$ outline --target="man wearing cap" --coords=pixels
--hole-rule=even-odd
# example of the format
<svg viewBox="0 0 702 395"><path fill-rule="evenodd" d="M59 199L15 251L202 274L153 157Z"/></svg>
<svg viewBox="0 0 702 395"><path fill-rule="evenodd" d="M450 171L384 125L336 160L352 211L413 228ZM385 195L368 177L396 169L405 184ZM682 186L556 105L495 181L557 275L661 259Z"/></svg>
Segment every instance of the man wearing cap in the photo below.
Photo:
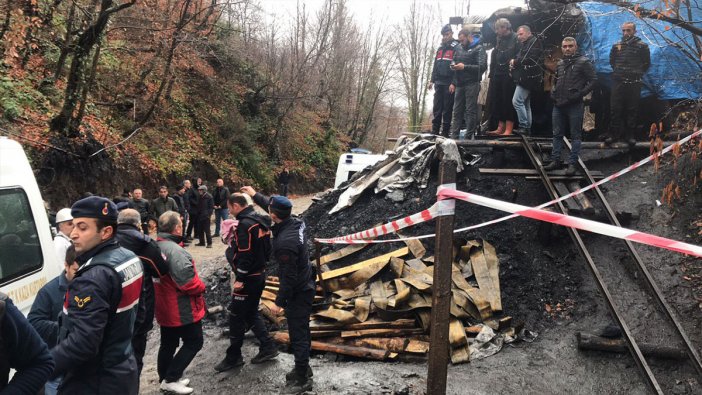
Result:
<svg viewBox="0 0 702 395"><path fill-rule="evenodd" d="M53 376L65 375L59 390L59 394L92 393L136 394L138 390L138 371L131 344L138 300L140 295L143 273L141 261L134 253L120 246L114 234L118 215L116 205L106 198L92 196L80 200L72 206L71 213L75 227L71 233L77 256L79 267L66 292L60 324L58 345L50 351L56 364Z"/></svg>
<svg viewBox="0 0 702 395"><path fill-rule="evenodd" d="M61 265L61 269L63 269L63 263L65 259L67 249L72 245L70 237L71 232L74 226L70 208L62 208L56 215L56 222L58 230L56 237L54 239L54 245L57 256Z"/></svg>
<svg viewBox="0 0 702 395"><path fill-rule="evenodd" d="M430 82L428 88L430 90L434 87L435 91L433 104L432 133L437 135L440 134L448 138L451 124L454 98L454 90L451 86L454 74L451 66L454 62L454 55L457 49L459 42L453 38L453 32L451 26L447 24L441 30L442 39L441 44L436 52Z"/></svg>
<svg viewBox="0 0 702 395"><path fill-rule="evenodd" d="M214 204L213 197L207 191L207 186L201 184L198 188L199 197L197 203L196 217L198 222L196 226L196 232L199 242L194 245L197 246L206 246L208 248L212 248L212 239L210 227L211 216L212 216L214 209Z"/></svg>
<svg viewBox="0 0 702 395"><path fill-rule="evenodd" d="M250 326L260 344L259 353L250 360L253 364L261 363L275 358L278 353L258 310L261 295L265 287L265 267L270 254L270 233L269 228L270 218L258 214L241 193L233 193L228 199L228 207L238 222L233 241L225 253L226 257L232 268L232 275L236 277L232 291L232 300L229 307L230 313L230 345L226 352L226 356L214 369L220 373L243 365L244 361L241 352L245 333Z"/></svg>
<svg viewBox="0 0 702 395"><path fill-rule="evenodd" d="M286 386L282 393L294 394L310 391L313 385L312 376L312 371L309 365L309 360L311 341L309 322L315 291L315 272L311 266L307 246L307 238L305 234L305 223L301 220L291 216L292 204L286 197L276 196L269 198L255 191L251 186L244 186L241 191L253 197L254 202L263 208L267 209L274 223L272 229L273 235L272 252L279 266L279 277L280 283L278 295L275 301L274 315L284 308L287 321L291 345L295 361L295 366L292 371L286 374Z"/></svg>

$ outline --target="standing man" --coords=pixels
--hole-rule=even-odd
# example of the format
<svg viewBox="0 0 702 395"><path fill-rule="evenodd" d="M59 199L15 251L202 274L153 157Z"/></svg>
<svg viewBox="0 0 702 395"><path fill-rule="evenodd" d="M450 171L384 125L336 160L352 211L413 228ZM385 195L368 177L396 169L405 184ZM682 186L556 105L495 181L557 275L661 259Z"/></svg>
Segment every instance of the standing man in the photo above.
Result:
<svg viewBox="0 0 702 395"><path fill-rule="evenodd" d="M288 167L284 167L283 171L278 175L279 193L282 196L287 196L288 192L288 187L290 179L290 175Z"/></svg>
<svg viewBox="0 0 702 395"><path fill-rule="evenodd" d="M540 40L532 34L530 27L523 25L518 28L517 33L517 38L519 42L519 51L516 57L510 61L510 69L516 86L512 100L512 104L517 113L518 121L518 127L515 131L515 133L527 135L531 133L532 120L531 101L530 103L531 93L542 87L543 79L543 73L542 62L543 48Z"/></svg>
<svg viewBox="0 0 702 395"><path fill-rule="evenodd" d="M141 293L138 304L132 344L139 374L141 373L143 366L143 357L145 353L148 334L153 327L155 295L154 290L154 279L157 280L168 273L168 267L155 240L144 234L140 231L140 215L135 209L123 209L119 214L117 220L116 237L121 246L131 251L140 258L144 272Z"/></svg>
<svg viewBox="0 0 702 395"><path fill-rule="evenodd" d="M185 183L187 188L186 195L185 199L187 203L189 216L188 226L185 235L186 237L184 241L187 242L197 237L198 233L197 225L198 221L197 214L197 210L199 198L199 193L197 189L200 186L201 180L199 177L197 180L198 184L196 186L190 187L190 182L186 180L187 182Z"/></svg>
<svg viewBox="0 0 702 395"><path fill-rule="evenodd" d="M64 300L64 296L68 287L68 283L73 279L78 268L78 264L75 262L76 254L75 249L72 244L66 252L63 272L58 276L43 286L37 294L27 318L29 322L41 337L49 348L55 347L58 341L59 326L58 319L61 313ZM56 395L62 378L58 377L54 379L47 381L44 387L44 395Z"/></svg>
<svg viewBox="0 0 702 395"><path fill-rule="evenodd" d="M478 97L480 90L480 83L483 74L487 69L487 57L485 49L480 43L480 38L471 34L467 29L462 29L458 36L460 44L454 57L456 64L451 68L455 71L452 84L455 88L455 96L450 137L455 140L459 138L459 131L465 119L467 136L475 135L478 125Z"/></svg>
<svg viewBox="0 0 702 395"><path fill-rule="evenodd" d="M610 136L605 141L608 145L616 141L627 141L630 146L637 144L635 134L637 127L638 106L642 87L642 78L650 66L650 53L648 45L636 36L636 25L632 22L625 22L622 26L622 40L612 46L610 53L610 64L612 68L612 89L610 98L611 112Z"/></svg>
<svg viewBox="0 0 702 395"><path fill-rule="evenodd" d="M224 186L224 182L221 178L216 181L217 186L214 191L213 196L213 200L215 216L215 230L214 237L220 237L220 231L221 221L228 219L229 215L229 211L227 207L227 200L229 196L229 192L228 188Z"/></svg>
<svg viewBox="0 0 702 395"><path fill-rule="evenodd" d="M198 188L199 196L196 208L197 210L196 215L198 223L197 222L196 232L198 236L199 242L194 245L196 246L206 246L208 248L212 248L212 239L210 227L210 222L214 207L213 198L207 191L207 187L201 184Z"/></svg>
<svg viewBox="0 0 702 395"><path fill-rule="evenodd" d="M133 208L139 212L141 217L141 227L144 234L149 235L149 229L150 207L149 201L142 198L142 190L137 188L133 192L133 197L131 201L132 208Z"/></svg>
<svg viewBox="0 0 702 395"><path fill-rule="evenodd" d="M165 186L161 186L159 189L159 197L153 199L150 205L150 213L152 221L157 221L160 216L167 211L177 211L178 207L174 199L168 195L168 188Z"/></svg>
<svg viewBox="0 0 702 395"><path fill-rule="evenodd" d="M178 244L182 241L182 222L178 213L170 211L160 215L158 222L158 244L167 262L169 274L160 278L155 284L157 299L156 317L161 329L161 343L158 354L157 367L161 390L177 394L188 394L194 391L188 386L190 380L182 378L184 371L203 346L203 334L201 321L205 314L205 304L203 294L207 288L199 277L192 256ZM184 344L177 352L180 341Z"/></svg>
<svg viewBox="0 0 702 395"><path fill-rule="evenodd" d="M73 229L73 219L70 212L71 208L63 208L56 213L56 223L58 230L56 237L54 239L54 246L59 262L64 262L67 250L72 244L70 237L70 234Z"/></svg>
<svg viewBox="0 0 702 395"><path fill-rule="evenodd" d="M143 272L141 262L135 254L120 246L114 235L118 215L116 205L106 198L92 196L78 201L72 207L71 213L74 219L75 227L71 235L77 254L78 269L65 295L58 345L51 350L56 366L53 376L65 375L58 393L65 394L87 393L102 394L113 393L134 394L138 392L138 371L131 344L138 300L140 295Z"/></svg>
<svg viewBox="0 0 702 395"><path fill-rule="evenodd" d="M428 88L430 90L434 87L435 91L433 105L432 133L436 135L441 135L448 137L451 124L451 119L454 99L454 95L453 91L450 87L453 77L453 72L450 67L454 60L454 55L459 42L453 39L453 32L451 26L448 24L441 29L442 41L436 53L430 81Z"/></svg>
<svg viewBox="0 0 702 395"><path fill-rule="evenodd" d="M497 36L497 40L496 45L491 54L489 77L490 77L489 91L488 96L490 99L489 107L492 117L498 121L498 127L495 131L488 132L488 135L495 136L507 136L512 134L515 120L516 120L516 113L511 102L514 95L515 85L510 73L509 65L511 60L516 57L518 50L518 40L511 28L511 24L507 18L500 18L495 23L495 29Z"/></svg>
<svg viewBox="0 0 702 395"><path fill-rule="evenodd" d="M230 345L226 352L226 356L214 369L220 373L243 365L244 361L241 353L246 328L250 327L260 344L258 354L251 359L251 363L257 364L276 358L278 352L270 336L258 309L261 295L265 287L266 274L264 270L270 254L270 233L268 226L271 220L258 214L241 193L233 193L228 200L229 208L239 222L237 227L232 246L228 248L225 254L232 268L232 276L236 276L232 291L232 300L229 307L230 313Z"/></svg>
<svg viewBox="0 0 702 395"><path fill-rule="evenodd" d="M0 293L0 394L38 394L51 375L54 368L54 362L45 343L21 312L7 295ZM10 381L9 377L11 369L16 370Z"/></svg>
<svg viewBox="0 0 702 395"><path fill-rule="evenodd" d="M274 256L279 266L280 289L275 301L276 309L272 312L277 315L283 307L287 321L291 345L295 361L295 368L286 375L286 386L283 393L290 394L296 394L311 390L313 385L313 374L309 364L311 341L309 322L315 291L315 279L316 273L310 264L305 227L305 223L300 219L291 217L292 204L287 198L280 196L269 198L262 195L249 186L244 186L241 191L253 197L254 202L269 212L274 223L272 229L274 238L272 247Z"/></svg>
<svg viewBox="0 0 702 395"><path fill-rule="evenodd" d="M596 75L594 67L588 58L578 52L576 40L571 37L565 37L562 42L563 57L558 64L556 74L556 84L552 91L552 97L554 101L553 118L553 137L552 162L543 169L548 170L554 170L562 167L561 154L565 132L569 129L572 142L572 147L568 161L567 175L575 174L580 149L584 110L583 98L592 90L596 80Z"/></svg>

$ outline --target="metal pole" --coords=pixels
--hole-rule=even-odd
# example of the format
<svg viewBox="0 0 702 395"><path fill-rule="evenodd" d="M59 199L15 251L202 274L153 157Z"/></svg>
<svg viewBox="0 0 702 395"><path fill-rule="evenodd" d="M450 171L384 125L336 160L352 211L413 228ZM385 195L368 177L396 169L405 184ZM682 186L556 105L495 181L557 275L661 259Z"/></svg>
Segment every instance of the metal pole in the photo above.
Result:
<svg viewBox="0 0 702 395"><path fill-rule="evenodd" d="M435 264L433 272L432 303L430 329L430 345L428 365L427 394L437 395L446 393L447 367L449 356L449 326L451 291L451 277L452 267L454 214L437 217L436 225ZM441 185L454 184L456 177L456 162L443 160L440 162L439 175Z"/></svg>

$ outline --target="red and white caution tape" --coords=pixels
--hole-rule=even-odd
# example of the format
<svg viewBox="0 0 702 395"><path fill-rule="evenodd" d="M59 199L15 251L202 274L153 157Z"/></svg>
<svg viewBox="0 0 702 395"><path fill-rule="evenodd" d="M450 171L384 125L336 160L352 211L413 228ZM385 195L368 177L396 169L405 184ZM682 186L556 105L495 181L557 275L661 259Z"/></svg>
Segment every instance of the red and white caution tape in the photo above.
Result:
<svg viewBox="0 0 702 395"><path fill-rule="evenodd" d="M434 204L430 208L404 218L370 229L345 236L330 238L315 239L315 241L326 244L351 244L384 243L416 239L432 238L436 234L430 234L412 237L378 240L368 240L368 239L396 232L401 229L427 221L436 217L438 212L438 205ZM533 208L541 209L588 191L632 171L653 160L668 153L677 147L686 143L702 134L701 129L673 144L611 175L585 187L579 189L561 197L542 204ZM455 229L454 234L491 225L518 217L518 214L512 214L466 227ZM439 186L439 193L443 186Z"/></svg>
<svg viewBox="0 0 702 395"><path fill-rule="evenodd" d="M444 189L439 192L439 199L457 199L495 209L512 213L516 215L570 227L617 238L666 249L702 258L702 247L641 232L585 219L528 207L455 190Z"/></svg>

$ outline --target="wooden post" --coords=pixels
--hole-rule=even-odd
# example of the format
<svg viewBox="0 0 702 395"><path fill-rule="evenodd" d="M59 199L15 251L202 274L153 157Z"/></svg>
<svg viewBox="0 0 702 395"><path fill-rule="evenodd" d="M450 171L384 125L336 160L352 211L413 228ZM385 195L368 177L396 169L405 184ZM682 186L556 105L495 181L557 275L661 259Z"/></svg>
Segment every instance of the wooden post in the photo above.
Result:
<svg viewBox="0 0 702 395"><path fill-rule="evenodd" d="M427 393L432 395L445 394L447 377L447 364L449 360L449 328L451 292L451 285L454 215L438 216L436 224L436 235L435 254L436 260L434 265L433 276L432 303L430 329L430 345L428 363ZM441 185L454 184L456 177L456 162L441 160L439 174Z"/></svg>
<svg viewBox="0 0 702 395"><path fill-rule="evenodd" d="M315 241L315 246L316 258L315 256L318 280L324 292L325 301L330 295L329 289L322 276L321 261L321 243Z"/></svg>

